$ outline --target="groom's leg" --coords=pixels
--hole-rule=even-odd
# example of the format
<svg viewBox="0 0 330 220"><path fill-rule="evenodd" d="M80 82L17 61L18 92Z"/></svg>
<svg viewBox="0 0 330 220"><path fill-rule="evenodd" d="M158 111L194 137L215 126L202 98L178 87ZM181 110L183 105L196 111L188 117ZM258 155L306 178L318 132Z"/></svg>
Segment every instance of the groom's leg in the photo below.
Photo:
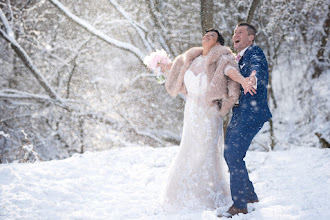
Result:
<svg viewBox="0 0 330 220"><path fill-rule="evenodd" d="M253 184L249 179L248 174L245 163L244 158L252 140L262 127L263 123L259 125L252 127L241 123L237 120L233 120L228 127L225 139L225 148L224 155L230 171L230 182L232 197L234 204L235 208L243 209L247 208L247 202L249 201L258 199L257 195L255 194Z"/></svg>

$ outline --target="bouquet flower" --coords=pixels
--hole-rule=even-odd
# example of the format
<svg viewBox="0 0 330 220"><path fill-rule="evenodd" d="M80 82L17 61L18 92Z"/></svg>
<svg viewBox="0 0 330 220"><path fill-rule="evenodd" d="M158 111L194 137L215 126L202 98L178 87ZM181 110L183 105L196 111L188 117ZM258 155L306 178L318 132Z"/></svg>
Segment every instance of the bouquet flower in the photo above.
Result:
<svg viewBox="0 0 330 220"><path fill-rule="evenodd" d="M166 79L164 73L163 74L160 68L161 67L157 67L157 64L166 64L164 65L171 63L171 58L170 60L169 56L164 49L160 49L162 50L156 50L156 51L151 53L144 58L143 63L151 70L155 72L157 83L162 84L164 83Z"/></svg>

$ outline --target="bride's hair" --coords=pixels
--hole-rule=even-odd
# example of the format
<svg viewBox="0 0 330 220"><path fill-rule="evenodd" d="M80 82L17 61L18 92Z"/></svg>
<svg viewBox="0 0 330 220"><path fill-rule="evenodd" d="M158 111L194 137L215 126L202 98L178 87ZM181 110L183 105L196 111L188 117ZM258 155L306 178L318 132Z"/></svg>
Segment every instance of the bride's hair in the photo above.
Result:
<svg viewBox="0 0 330 220"><path fill-rule="evenodd" d="M224 44L224 38L219 32L219 31L213 28L207 30L205 30L205 33L212 32L216 32L218 36L217 41L218 42L223 46Z"/></svg>

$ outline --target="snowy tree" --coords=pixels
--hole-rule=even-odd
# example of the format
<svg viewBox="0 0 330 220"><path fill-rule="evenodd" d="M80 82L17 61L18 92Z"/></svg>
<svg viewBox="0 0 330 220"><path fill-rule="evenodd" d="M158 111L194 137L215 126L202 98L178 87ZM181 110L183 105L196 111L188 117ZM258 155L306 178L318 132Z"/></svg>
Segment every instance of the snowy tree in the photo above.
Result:
<svg viewBox="0 0 330 220"><path fill-rule="evenodd" d="M157 49L163 48L170 54L172 59L192 46L200 46L203 29L209 26L218 28L225 38L227 46L231 46L231 37L236 24L241 21L249 21L258 28L256 44L264 50L269 62L270 75L269 100L274 117L255 140L252 149L263 149L267 150L280 148L283 142L296 145L329 146L329 116L328 92L329 52L328 38L329 32L329 8L320 0L298 1L287 1L283 0L267 1L252 0L248 1L194 1L190 0L174 1L145 0L137 2L132 0L123 2L112 0L85 1L53 0L32 1L28 0L1 0L0 41L1 86L0 91L0 131L10 136L0 135L1 162L21 159L28 154L27 161L63 158L90 150L101 150L113 147L128 146L132 143L159 147L179 143L182 123L184 99L172 99L166 92L163 85L156 84L153 74L148 71L142 62L145 55ZM32 145L32 152L26 147Z"/></svg>

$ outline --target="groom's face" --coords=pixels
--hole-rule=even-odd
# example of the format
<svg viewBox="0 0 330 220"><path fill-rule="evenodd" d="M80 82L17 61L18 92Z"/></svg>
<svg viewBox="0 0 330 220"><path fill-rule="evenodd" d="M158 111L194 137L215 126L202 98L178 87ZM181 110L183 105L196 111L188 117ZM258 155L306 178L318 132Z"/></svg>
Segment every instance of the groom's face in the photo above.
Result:
<svg viewBox="0 0 330 220"><path fill-rule="evenodd" d="M247 27L245 26L237 26L234 32L234 34L232 38L232 40L234 44L234 49L239 52L245 48L253 44L253 42L254 36L248 34Z"/></svg>

